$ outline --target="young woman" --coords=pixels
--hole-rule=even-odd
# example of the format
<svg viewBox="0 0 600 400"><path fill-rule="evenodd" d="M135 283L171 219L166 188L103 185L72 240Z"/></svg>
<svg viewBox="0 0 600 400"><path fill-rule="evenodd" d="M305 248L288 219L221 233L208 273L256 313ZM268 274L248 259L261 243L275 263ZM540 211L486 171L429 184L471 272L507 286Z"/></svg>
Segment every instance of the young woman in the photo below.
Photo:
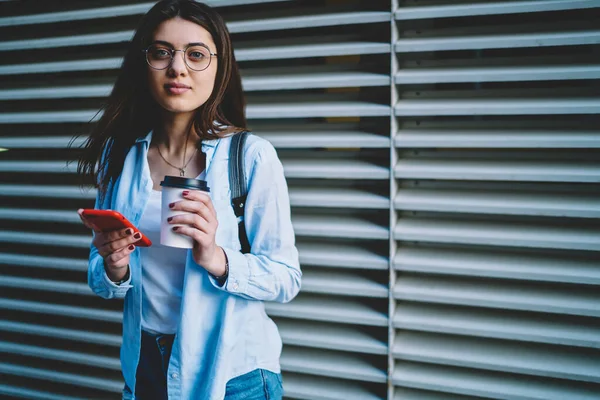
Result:
<svg viewBox="0 0 600 400"><path fill-rule="evenodd" d="M79 164L80 173L94 179L98 188L96 208L118 210L140 230L94 232L89 261L88 283L94 292L104 298L124 298L123 333L121 361L125 384L123 399L278 399L282 397L280 367L281 339L275 324L265 313L264 301L289 302L300 289L301 274L291 221L288 191L281 164L271 143L252 135L248 137L243 153L248 191L244 223L252 251L241 254L237 220L231 205L228 171L228 157L231 138L246 127L241 80L226 25L218 14L206 5L188 0L165 0L158 3L143 17L124 60L120 74L103 109L103 114L87 142ZM195 191L184 192L180 201L170 204L172 210L189 212L172 218L175 233L193 238L194 246L189 250L159 245L161 193L160 181L167 175L207 180L211 195ZM155 242L151 248L137 248L134 244L141 231ZM85 225L91 225L79 211Z"/></svg>

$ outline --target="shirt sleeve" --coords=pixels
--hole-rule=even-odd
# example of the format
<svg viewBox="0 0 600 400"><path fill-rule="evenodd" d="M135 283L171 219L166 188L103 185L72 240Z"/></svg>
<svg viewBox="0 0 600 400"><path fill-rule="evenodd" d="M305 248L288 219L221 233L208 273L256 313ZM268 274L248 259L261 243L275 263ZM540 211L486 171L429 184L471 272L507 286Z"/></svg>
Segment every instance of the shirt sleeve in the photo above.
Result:
<svg viewBox="0 0 600 400"><path fill-rule="evenodd" d="M246 203L244 220L251 249L251 254L244 254L237 250L229 248L224 248L229 264L229 272L227 280L221 287L214 278L210 278L213 285L219 289L248 299L286 303L292 300L300 291L302 275L291 218L289 195L282 165L273 146L265 141L255 155L249 178L249 189Z"/></svg>
<svg viewBox="0 0 600 400"><path fill-rule="evenodd" d="M94 293L105 299L118 298L124 298L128 290L133 287L131 284L131 273L129 273L129 277L127 281L120 285L118 285L110 280L106 272L103 259L98 252L98 249L91 243L88 270L88 285ZM96 198L95 209L106 208L100 206L107 206L107 204L100 204L99 193ZM106 203L109 196L108 193L104 202Z"/></svg>

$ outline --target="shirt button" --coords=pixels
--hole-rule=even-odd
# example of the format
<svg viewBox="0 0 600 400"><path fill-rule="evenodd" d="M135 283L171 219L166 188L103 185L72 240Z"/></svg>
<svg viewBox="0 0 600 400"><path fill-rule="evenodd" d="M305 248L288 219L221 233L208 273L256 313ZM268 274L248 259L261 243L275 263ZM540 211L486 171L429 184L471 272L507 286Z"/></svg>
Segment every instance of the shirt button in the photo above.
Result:
<svg viewBox="0 0 600 400"><path fill-rule="evenodd" d="M238 283L233 283L232 288L235 290L237 290L239 286Z"/></svg>
<svg viewBox="0 0 600 400"><path fill-rule="evenodd" d="M179 375L176 373L172 373L171 376L173 379L178 379Z"/></svg>

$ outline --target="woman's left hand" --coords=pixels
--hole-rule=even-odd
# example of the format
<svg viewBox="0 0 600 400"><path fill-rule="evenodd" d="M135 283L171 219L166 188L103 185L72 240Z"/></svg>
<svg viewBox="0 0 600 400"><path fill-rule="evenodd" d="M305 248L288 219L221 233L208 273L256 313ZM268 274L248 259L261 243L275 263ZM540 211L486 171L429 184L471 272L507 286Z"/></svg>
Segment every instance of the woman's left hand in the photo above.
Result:
<svg viewBox="0 0 600 400"><path fill-rule="evenodd" d="M183 191L184 200L171 203L169 206L172 211L185 211L191 214L182 214L171 217L168 221L170 224L183 225L172 228L174 232L191 237L194 241L193 256L195 262L206 269L210 273L215 276L223 276L226 272L226 259L223 249L218 246L215 241L215 237L218 225L216 212L210 197L207 193L198 191Z"/></svg>

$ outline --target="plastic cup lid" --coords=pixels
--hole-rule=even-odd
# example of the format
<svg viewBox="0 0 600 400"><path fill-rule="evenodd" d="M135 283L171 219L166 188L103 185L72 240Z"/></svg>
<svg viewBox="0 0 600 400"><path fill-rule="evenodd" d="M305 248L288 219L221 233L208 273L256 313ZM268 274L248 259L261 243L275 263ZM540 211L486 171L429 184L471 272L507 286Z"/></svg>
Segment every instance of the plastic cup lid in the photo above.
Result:
<svg viewBox="0 0 600 400"><path fill-rule="evenodd" d="M160 184L161 186L166 187L182 188L183 189L198 190L210 192L209 188L206 181L190 178L181 177L173 176L165 176L163 181Z"/></svg>

